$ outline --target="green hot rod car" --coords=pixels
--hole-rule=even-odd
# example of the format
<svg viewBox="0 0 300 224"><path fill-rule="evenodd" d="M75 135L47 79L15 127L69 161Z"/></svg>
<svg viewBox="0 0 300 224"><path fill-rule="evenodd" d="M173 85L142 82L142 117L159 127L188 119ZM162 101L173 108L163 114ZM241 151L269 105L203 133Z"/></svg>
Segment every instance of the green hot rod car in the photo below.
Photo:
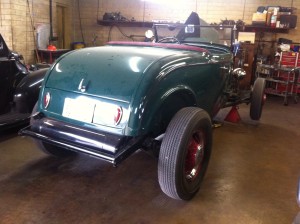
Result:
<svg viewBox="0 0 300 224"><path fill-rule="evenodd" d="M111 42L104 46L82 49L68 53L61 57L46 74L40 93L39 99L33 111L30 126L21 130L21 134L33 137L42 151L57 156L68 156L75 152L82 153L110 162L117 165L138 149L159 149L158 174L159 183L163 192L174 199L190 200L198 190L207 168L212 148L212 120L221 108L237 105L243 103L250 103L250 116L257 121L260 117L264 99L264 79L258 79L250 89L239 89L239 83L246 73L240 68L233 69L233 56L231 48L223 44L224 40L218 36L221 31L232 30L232 27L222 29L192 25L168 24L159 24L154 26L154 35L151 42Z"/></svg>

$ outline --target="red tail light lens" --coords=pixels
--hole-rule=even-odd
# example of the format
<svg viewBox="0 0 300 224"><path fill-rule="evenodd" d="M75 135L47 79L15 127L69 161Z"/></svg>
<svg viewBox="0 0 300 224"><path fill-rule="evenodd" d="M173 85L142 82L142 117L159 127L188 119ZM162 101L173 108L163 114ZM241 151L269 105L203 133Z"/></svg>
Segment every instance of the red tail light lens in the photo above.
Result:
<svg viewBox="0 0 300 224"><path fill-rule="evenodd" d="M47 107L48 107L50 102L51 96L49 92L48 92L44 95L43 104L45 109L47 109Z"/></svg>
<svg viewBox="0 0 300 224"><path fill-rule="evenodd" d="M122 116L123 112L121 107L117 107L117 110L115 111L114 120L115 125L118 125L120 123Z"/></svg>

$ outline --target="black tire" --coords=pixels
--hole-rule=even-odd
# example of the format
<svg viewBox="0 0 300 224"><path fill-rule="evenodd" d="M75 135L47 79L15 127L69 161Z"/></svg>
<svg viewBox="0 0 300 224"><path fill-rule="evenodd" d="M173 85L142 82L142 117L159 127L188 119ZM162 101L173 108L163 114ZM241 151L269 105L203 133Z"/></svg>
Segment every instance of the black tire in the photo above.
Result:
<svg viewBox="0 0 300 224"><path fill-rule="evenodd" d="M51 155L57 157L63 158L72 156L76 155L76 153L72 151L59 147L53 145L48 143L46 143L42 141L37 139L33 139L34 143L37 145L40 150L49 155ZM32 115L36 113L37 111L37 106L38 108L37 102L33 108ZM30 123L31 124L33 123L33 119L31 116Z"/></svg>
<svg viewBox="0 0 300 224"><path fill-rule="evenodd" d="M261 118L262 110L265 100L265 88L266 82L264 78L257 78L254 83L251 97L250 114L251 119L255 120L259 120Z"/></svg>
<svg viewBox="0 0 300 224"><path fill-rule="evenodd" d="M158 178L160 186L163 192L174 199L189 200L197 193L207 168L211 152L212 144L212 126L210 117L207 112L201 109L193 107L186 107L177 112L168 126L161 146L158 165Z"/></svg>

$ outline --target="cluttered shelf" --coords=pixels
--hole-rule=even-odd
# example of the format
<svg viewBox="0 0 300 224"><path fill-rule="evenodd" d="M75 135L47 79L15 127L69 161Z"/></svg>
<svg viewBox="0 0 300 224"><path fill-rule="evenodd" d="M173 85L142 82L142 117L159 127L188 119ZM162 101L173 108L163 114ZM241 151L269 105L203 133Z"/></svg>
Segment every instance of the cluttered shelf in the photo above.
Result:
<svg viewBox="0 0 300 224"><path fill-rule="evenodd" d="M123 21L105 20L98 20L97 23L98 25L107 26L111 26L130 27L141 27L152 28L153 26L153 22L133 21ZM289 28L276 28L265 26L245 25L244 27L244 31L247 32L263 32L282 33L287 33L289 32Z"/></svg>
<svg viewBox="0 0 300 224"><path fill-rule="evenodd" d="M252 24L250 25L246 25L245 27L245 31L254 32L259 32L280 33L288 33L290 29L292 29L296 28L297 22L296 8L291 7L273 6L260 6L254 14L253 12L252 19Z"/></svg>
<svg viewBox="0 0 300 224"><path fill-rule="evenodd" d="M244 27L244 31L247 32L262 32L279 33L287 33L289 32L289 28L275 28L268 26L263 26L249 25L245 25Z"/></svg>
<svg viewBox="0 0 300 224"><path fill-rule="evenodd" d="M98 20L97 23L98 25L107 26L114 26L131 27L144 27L151 28L153 26L153 22L134 21L124 21L106 20Z"/></svg>
<svg viewBox="0 0 300 224"><path fill-rule="evenodd" d="M256 77L262 77L266 79L266 93L273 95L282 96L284 99L284 105L288 105L288 98L291 97L294 99L294 103L298 101L298 95L300 92L300 78L299 74L300 70L299 71L300 60L298 52L281 52L280 55L279 64L270 65L266 64L262 64L258 63L256 69Z"/></svg>

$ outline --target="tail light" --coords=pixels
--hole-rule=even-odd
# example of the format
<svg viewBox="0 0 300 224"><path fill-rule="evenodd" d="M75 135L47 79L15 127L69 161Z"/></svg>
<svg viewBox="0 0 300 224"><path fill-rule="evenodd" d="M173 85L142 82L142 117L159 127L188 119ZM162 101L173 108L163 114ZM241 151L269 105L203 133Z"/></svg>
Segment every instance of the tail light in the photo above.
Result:
<svg viewBox="0 0 300 224"><path fill-rule="evenodd" d="M114 115L114 121L115 125L118 125L120 123L122 116L123 112L121 107L117 107Z"/></svg>
<svg viewBox="0 0 300 224"><path fill-rule="evenodd" d="M116 126L120 124L124 113L123 108L120 106L119 106L112 104L106 103L100 102L102 103L96 103L95 110L94 108L93 121L91 122L98 124L112 126Z"/></svg>
<svg viewBox="0 0 300 224"><path fill-rule="evenodd" d="M51 98L51 96L49 92L48 92L44 95L43 104L43 105L46 110L49 105Z"/></svg>

